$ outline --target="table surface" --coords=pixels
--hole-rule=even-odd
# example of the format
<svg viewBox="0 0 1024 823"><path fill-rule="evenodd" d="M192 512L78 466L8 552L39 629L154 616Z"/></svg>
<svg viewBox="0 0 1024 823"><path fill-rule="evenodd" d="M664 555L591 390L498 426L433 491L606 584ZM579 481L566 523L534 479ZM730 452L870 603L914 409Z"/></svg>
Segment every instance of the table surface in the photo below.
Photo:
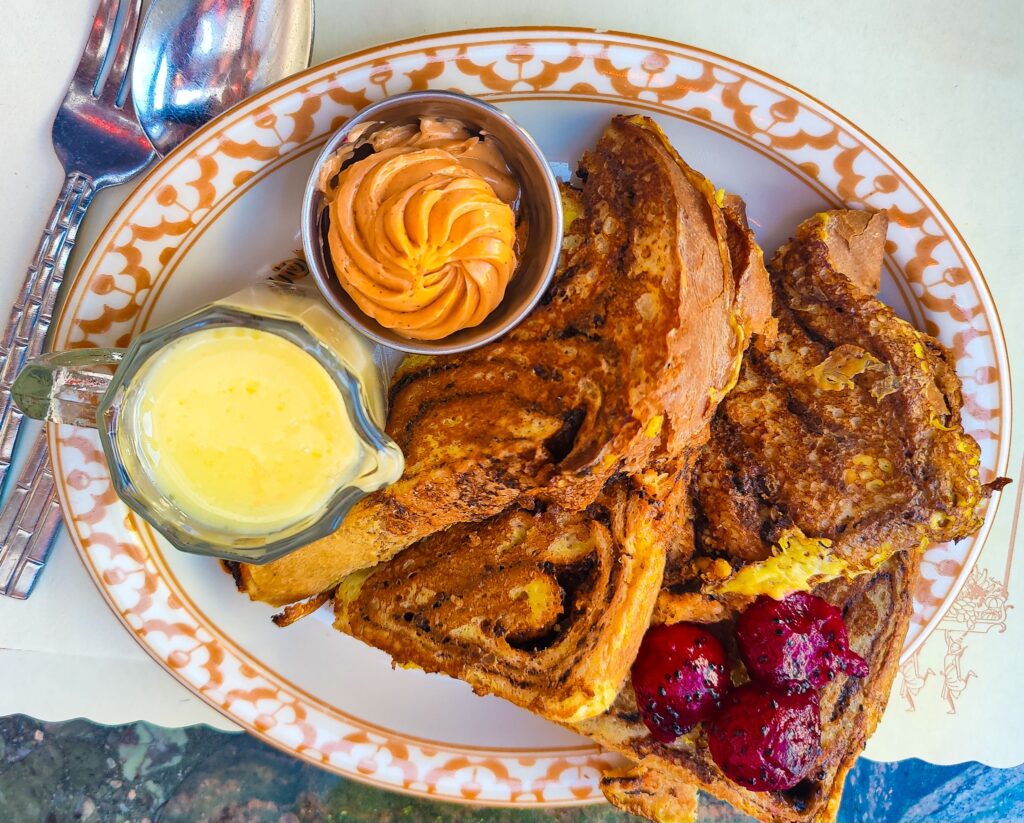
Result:
<svg viewBox="0 0 1024 823"><path fill-rule="evenodd" d="M423 33L481 26L577 25L651 34L699 46L757 66L824 100L875 137L921 178L965 235L988 278L1012 276L1018 265L1013 244L1022 207L1019 167L1023 147L1024 3L863 0L855 4L823 4L818 0L794 0L769 7L752 0L711 5L690 0L517 0L516 4L410 0L319 0L314 63L369 45ZM168 729L146 723L104 726L77 719L53 723L14 714L0 720L0 820L438 820L629 820L605 807L528 813L421 802L361 786L297 762L250 738L201 726ZM10 271L0 282L0 307L10 305L62 176L48 141L50 124L83 42L94 7L91 0L5 0L0 33L0 121L5 124L0 170L6 196L0 199L0 240ZM41 639L0 634L0 705L52 720L82 711L72 698L76 684L105 680L116 662L135 687L123 695L121 719L144 716L171 726L181 717L224 724L141 655L112 619L100 626L78 619L81 608L103 608L64 538L41 585L68 594L63 611L56 596L52 622L36 629ZM973 764L934 766L916 760L885 764L861 760L848 783L840 820L988 821L1024 819L1024 767L1000 770ZM80 234L80 249L89 246L129 188L100 193ZM1024 330L1016 319L1020 290L997 292L1011 351L1024 351ZM102 634L109 656L95 659L75 657L76 633ZM705 800L702 820L738 820L729 807ZM0 623L15 613L4 603Z"/></svg>
<svg viewBox="0 0 1024 823"><path fill-rule="evenodd" d="M300 762L244 734L219 732L200 725L185 729L167 729L141 722L117 726L98 726L83 720L47 723L20 716L0 719L0 821L61 821L184 823L316 823L320 821L440 823L629 823L638 819L603 805L541 811L490 809L415 799L345 780ZM862 757L849 777L838 820L842 823L1007 823L1024 820L1024 767L1002 770L971 764L936 766L912 759L893 764L875 763ZM752 820L724 803L702 795L700 820L704 823L738 823Z"/></svg>

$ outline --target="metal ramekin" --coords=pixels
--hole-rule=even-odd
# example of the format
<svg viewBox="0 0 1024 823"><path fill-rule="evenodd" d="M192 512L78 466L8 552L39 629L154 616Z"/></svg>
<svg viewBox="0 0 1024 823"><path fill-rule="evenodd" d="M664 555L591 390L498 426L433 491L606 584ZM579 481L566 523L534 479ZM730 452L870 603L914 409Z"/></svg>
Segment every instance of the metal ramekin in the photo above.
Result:
<svg viewBox="0 0 1024 823"><path fill-rule="evenodd" d="M301 220L301 234L308 265L325 300L351 324L376 342L408 353L443 354L466 351L491 342L516 326L538 302L552 279L558 258L562 235L562 212L558 184L536 142L504 112L476 98L447 91L422 91L393 96L368 107L347 122L328 142L315 163L305 190ZM500 305L480 324L435 341L414 340L405 338L366 315L340 285L329 264L321 227L321 216L324 210L323 196L318 186L320 170L356 126L370 122L384 127L412 122L423 116L459 119L471 129L485 131L499 142L504 158L521 185L520 207L529 227L526 246Z"/></svg>

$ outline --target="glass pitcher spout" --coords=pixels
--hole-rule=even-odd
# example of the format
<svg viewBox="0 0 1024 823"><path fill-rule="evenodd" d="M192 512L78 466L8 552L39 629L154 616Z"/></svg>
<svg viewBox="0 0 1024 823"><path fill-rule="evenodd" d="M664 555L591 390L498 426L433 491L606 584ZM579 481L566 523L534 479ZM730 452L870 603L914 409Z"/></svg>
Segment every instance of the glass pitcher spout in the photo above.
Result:
<svg viewBox="0 0 1024 823"><path fill-rule="evenodd" d="M97 408L125 354L124 349L81 349L45 355L24 365L12 388L12 399L24 414L30 418L97 429Z"/></svg>
<svg viewBox="0 0 1024 823"><path fill-rule="evenodd" d="M358 501L400 479L405 462L400 447L386 432L385 370L390 361L307 289L263 282L167 324L143 332L125 349L83 349L48 355L28 363L14 383L12 398L28 417L97 429L113 490L125 504L180 550L246 563L265 563L333 532ZM262 489L275 481L270 496Z"/></svg>

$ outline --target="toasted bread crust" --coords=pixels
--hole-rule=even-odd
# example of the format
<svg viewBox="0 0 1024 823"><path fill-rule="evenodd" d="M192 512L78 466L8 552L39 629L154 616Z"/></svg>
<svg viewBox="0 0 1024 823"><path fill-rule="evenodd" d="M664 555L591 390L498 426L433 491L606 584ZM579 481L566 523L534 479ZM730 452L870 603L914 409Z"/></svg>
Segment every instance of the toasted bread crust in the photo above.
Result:
<svg viewBox="0 0 1024 823"><path fill-rule="evenodd" d="M563 266L544 300L515 331L502 340L463 355L409 359L394 377L387 429L406 456L406 469L399 482L356 505L335 534L265 566L241 568L242 586L252 598L279 605L320 594L354 570L381 562L421 539L456 524L485 520L513 505L529 506L539 501L577 512L592 503L613 474L642 472L663 453L670 462L701 438L720 398L733 384L749 334L768 312L766 276L759 251L741 216L732 215L734 242L742 257L733 264L727 216L718 205L712 184L682 161L654 122L645 117L616 117L580 166L586 180L577 209L582 214L569 229ZM746 296L742 316L736 311L736 292L741 287Z"/></svg>
<svg viewBox="0 0 1024 823"><path fill-rule="evenodd" d="M552 719L567 722L603 712L616 696L648 623L662 580L666 546L689 538L687 509L692 462L717 402L734 382L750 332L761 329L768 315L767 275L737 199L723 213L710 183L683 163L654 124L643 118L616 118L581 165L586 184L570 210L581 214L569 228L564 265L543 305L505 342L481 349L468 373L465 358L443 373L488 426L494 405L478 388L482 370L493 384L524 386L523 409L557 402L577 414L573 433L558 444L561 461L532 477L515 504L482 522L459 524L420 540L392 561L342 584L335 599L337 627L389 652L398 660L465 679L481 692L499 695ZM407 403L435 402L440 389L402 375L395 414Z"/></svg>
<svg viewBox="0 0 1024 823"><path fill-rule="evenodd" d="M641 762L628 770L604 773L600 786L603 794L615 806L631 814L661 823L692 823L697 820L698 803L696 786L674 779L656 768L649 768Z"/></svg>
<svg viewBox="0 0 1024 823"><path fill-rule="evenodd" d="M822 754L807 780L788 792L750 792L726 777L712 760L701 728L669 745L654 741L641 721L631 686L626 685L607 714L571 726L577 731L659 773L663 779L699 788L766 822L797 823L834 820L840 804L845 777L877 725L887 702L911 615L920 556L918 552L900 552L875 573L847 582L833 582L815 592L843 609L852 648L868 660L871 673L863 680L840 674L821 694L822 730Z"/></svg>

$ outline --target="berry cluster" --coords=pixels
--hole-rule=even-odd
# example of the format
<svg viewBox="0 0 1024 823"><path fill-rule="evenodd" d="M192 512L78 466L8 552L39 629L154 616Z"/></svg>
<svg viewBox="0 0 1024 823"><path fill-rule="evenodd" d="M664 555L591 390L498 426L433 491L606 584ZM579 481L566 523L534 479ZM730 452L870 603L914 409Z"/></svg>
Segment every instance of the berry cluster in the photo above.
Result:
<svg viewBox="0 0 1024 823"><path fill-rule="evenodd" d="M839 610L820 598L804 593L793 593L780 602L763 595L737 619L735 641L751 682L733 689L723 645L706 628L693 624L655 625L647 632L632 670L632 681L641 717L655 739L667 744L704 721L711 756L728 777L752 791L776 791L792 788L807 775L822 751L818 691L839 672L863 678L869 670L864 659L850 650L846 627Z"/></svg>

